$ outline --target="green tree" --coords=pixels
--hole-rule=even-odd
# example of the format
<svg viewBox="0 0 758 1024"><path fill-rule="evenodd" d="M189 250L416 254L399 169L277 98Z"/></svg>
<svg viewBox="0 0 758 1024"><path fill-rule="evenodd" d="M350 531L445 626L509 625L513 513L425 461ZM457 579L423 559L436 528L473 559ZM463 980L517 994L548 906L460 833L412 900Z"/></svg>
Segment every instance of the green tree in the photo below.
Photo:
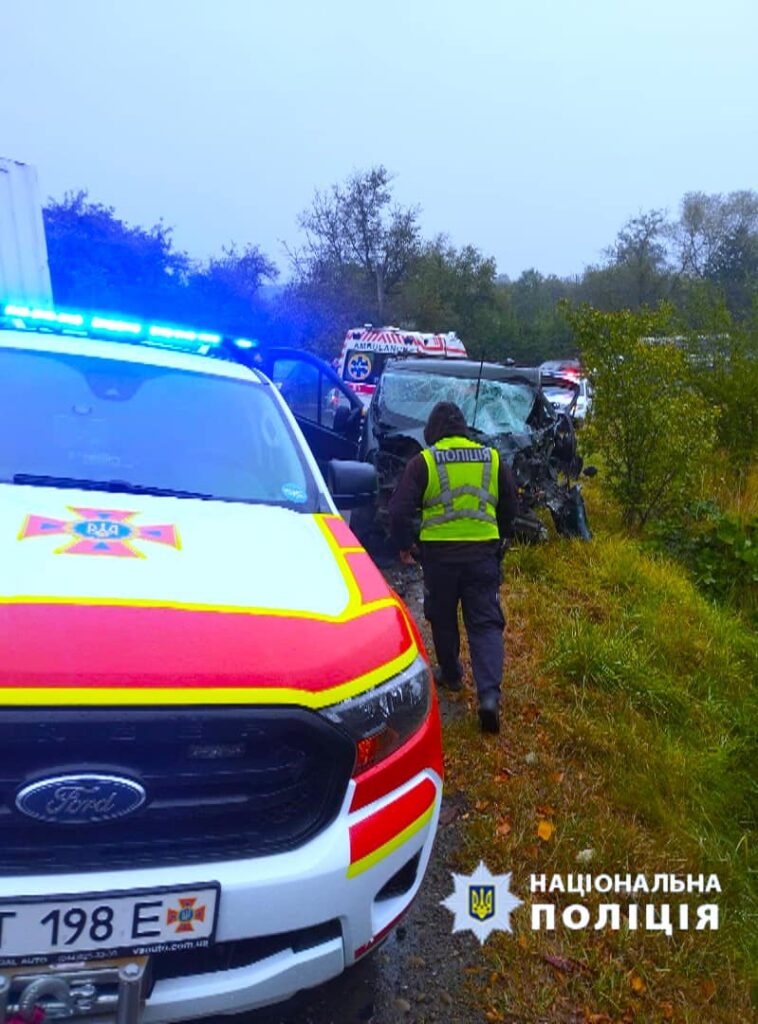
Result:
<svg viewBox="0 0 758 1024"><path fill-rule="evenodd" d="M758 332L758 316L754 315L750 322L735 321L724 305L714 310L709 320L697 330L690 331L687 339L694 380L699 391L717 415L717 445L725 452L738 478L745 475L758 454Z"/></svg>
<svg viewBox="0 0 758 1024"><path fill-rule="evenodd" d="M295 275L306 291L325 285L332 294L344 291L351 305L359 295L365 304L364 317L369 314L379 323L384 323L388 302L408 278L420 250L420 230L418 222L419 207L403 207L393 202L391 186L392 176L383 165L365 171L355 172L342 184L336 184L326 191L316 191L310 207L301 213L298 222L306 237L302 249L291 253Z"/></svg>
<svg viewBox="0 0 758 1024"><path fill-rule="evenodd" d="M66 193L61 201L50 200L44 211L44 219L53 292L57 303L63 306L82 306L141 315L148 311L157 316L168 316L175 309L190 267L189 258L173 249L170 229L160 222L149 229L129 225L117 217L114 208L87 201L87 191Z"/></svg>
<svg viewBox="0 0 758 1024"><path fill-rule="evenodd" d="M203 264L196 266L188 276L185 293L181 298L182 307L193 322L212 322L215 328L223 333L250 332L259 335L266 333L267 309L260 299L260 289L264 282L273 282L278 277L278 270L272 262L257 246L248 244L239 252L234 245L224 248L220 257L213 257Z"/></svg>
<svg viewBox="0 0 758 1024"><path fill-rule="evenodd" d="M652 518L682 510L699 469L713 447L716 412L695 385L686 349L673 340L676 330L671 307L655 311L603 313L585 306L568 312L594 391L592 415L584 439L602 455L606 485L620 506L625 523L631 527L642 527Z"/></svg>
<svg viewBox="0 0 758 1024"><path fill-rule="evenodd" d="M523 272L516 281L507 285L510 328L510 340L507 354L518 361L528 364L537 364L547 359L575 355L575 346L560 303L570 296L572 291L571 283L552 275L546 277L532 268Z"/></svg>
<svg viewBox="0 0 758 1024"><path fill-rule="evenodd" d="M711 295L723 298L733 316L749 318L758 294L758 193L749 189L723 195L698 192L687 193L682 199L679 220L669 227L669 234L675 264L678 271L680 291L688 298L693 283L710 291Z"/></svg>
<svg viewBox="0 0 758 1024"><path fill-rule="evenodd" d="M392 316L408 328L426 331L456 331L466 344L470 353L503 358L505 353L498 351L498 314L495 283L496 267L494 259L484 256L471 244L456 250L445 236L441 235L424 245L398 298L392 305Z"/></svg>
<svg viewBox="0 0 758 1024"><path fill-rule="evenodd" d="M233 245L223 250L221 256L201 263L174 249L170 229L161 223L147 229L125 223L110 206L89 202L85 191L66 194L61 201L50 200L44 212L50 270L56 304L65 307L81 307L194 324L230 333L265 333L269 313L258 296L262 282L276 279L277 268L255 245L247 245L239 252Z"/></svg>
<svg viewBox="0 0 758 1024"><path fill-rule="evenodd" d="M606 266L590 268L585 276L583 298L594 302L599 296L590 294L593 289L600 291L604 308L613 309L627 308L636 310L646 305L652 305L666 297L668 289L667 241L667 224L664 211L652 210L629 219L619 231L613 244L605 250Z"/></svg>

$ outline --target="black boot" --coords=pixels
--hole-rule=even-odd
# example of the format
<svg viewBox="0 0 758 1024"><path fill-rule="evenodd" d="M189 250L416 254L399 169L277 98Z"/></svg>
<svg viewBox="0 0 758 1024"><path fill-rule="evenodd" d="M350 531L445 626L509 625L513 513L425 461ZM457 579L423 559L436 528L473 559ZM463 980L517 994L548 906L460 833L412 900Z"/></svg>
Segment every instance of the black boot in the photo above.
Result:
<svg viewBox="0 0 758 1024"><path fill-rule="evenodd" d="M499 697L495 694L485 694L480 700L478 713L482 732L497 734L500 728L499 715Z"/></svg>
<svg viewBox="0 0 758 1024"><path fill-rule="evenodd" d="M435 682L438 687L446 689L452 692L459 692L463 689L461 677L450 680L444 678L440 667L435 667L432 671Z"/></svg>

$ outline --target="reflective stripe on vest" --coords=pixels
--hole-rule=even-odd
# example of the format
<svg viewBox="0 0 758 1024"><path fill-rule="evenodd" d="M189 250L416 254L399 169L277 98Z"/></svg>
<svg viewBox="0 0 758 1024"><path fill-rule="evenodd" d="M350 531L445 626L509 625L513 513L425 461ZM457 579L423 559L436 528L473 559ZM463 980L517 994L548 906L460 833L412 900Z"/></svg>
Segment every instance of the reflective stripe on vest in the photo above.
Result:
<svg viewBox="0 0 758 1024"><path fill-rule="evenodd" d="M445 438L438 445L423 452L428 471L428 481L423 500L421 540L483 540L497 539L499 535L496 514L498 495L498 478L499 456L496 450L479 445L464 438ZM449 466L470 468L467 482L451 487ZM468 501L460 502L469 496L477 499L476 505ZM461 474L456 469L456 475L460 478Z"/></svg>

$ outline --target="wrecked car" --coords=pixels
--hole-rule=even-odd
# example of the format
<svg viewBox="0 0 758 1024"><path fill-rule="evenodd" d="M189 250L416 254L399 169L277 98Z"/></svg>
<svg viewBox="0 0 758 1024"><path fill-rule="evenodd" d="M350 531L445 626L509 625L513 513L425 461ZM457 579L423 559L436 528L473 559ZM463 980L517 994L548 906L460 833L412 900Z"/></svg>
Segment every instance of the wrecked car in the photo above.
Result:
<svg viewBox="0 0 758 1024"><path fill-rule="evenodd" d="M409 459L424 447L423 428L432 409L438 401L454 401L463 411L473 439L497 449L513 471L519 492L519 508L515 526L515 538L523 542L538 542L548 539L548 530L537 514L539 509L548 508L559 535L570 538L591 539L579 478L583 464L577 451L575 430L570 416L554 408L542 390L547 378L536 368L523 368L469 360L451 361L411 359L389 361L381 377L368 412L362 443L362 457L376 467L379 485L376 508L364 511L352 521L364 544L378 545L387 533L387 504Z"/></svg>

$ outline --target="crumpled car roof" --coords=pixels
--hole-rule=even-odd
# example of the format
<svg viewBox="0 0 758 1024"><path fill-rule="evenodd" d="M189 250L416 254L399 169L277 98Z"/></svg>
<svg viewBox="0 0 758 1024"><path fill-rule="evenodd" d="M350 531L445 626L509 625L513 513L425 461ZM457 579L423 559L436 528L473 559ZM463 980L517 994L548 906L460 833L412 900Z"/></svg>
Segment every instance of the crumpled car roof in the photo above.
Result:
<svg viewBox="0 0 758 1024"><path fill-rule="evenodd" d="M407 358L388 361L385 371L435 374L466 379L477 379L481 372L482 378L491 380L520 382L539 387L540 381L540 368L528 367L507 366L496 363L471 360L456 360L421 358Z"/></svg>

